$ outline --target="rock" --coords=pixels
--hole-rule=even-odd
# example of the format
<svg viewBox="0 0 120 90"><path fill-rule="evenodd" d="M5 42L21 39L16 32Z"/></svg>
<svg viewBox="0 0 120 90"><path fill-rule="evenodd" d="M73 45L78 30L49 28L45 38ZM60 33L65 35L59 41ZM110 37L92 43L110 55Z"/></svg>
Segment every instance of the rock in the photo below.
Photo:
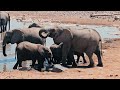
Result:
<svg viewBox="0 0 120 90"><path fill-rule="evenodd" d="M59 64L55 64L52 69L51 71L54 72L61 72L66 70L67 68L62 66Z"/></svg>
<svg viewBox="0 0 120 90"><path fill-rule="evenodd" d="M111 78L113 75L110 75Z"/></svg>

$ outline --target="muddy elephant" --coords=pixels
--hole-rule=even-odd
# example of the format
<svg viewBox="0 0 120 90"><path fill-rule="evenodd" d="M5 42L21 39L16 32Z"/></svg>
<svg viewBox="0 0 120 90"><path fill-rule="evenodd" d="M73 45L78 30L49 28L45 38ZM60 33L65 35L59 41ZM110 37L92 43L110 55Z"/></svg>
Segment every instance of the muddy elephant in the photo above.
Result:
<svg viewBox="0 0 120 90"><path fill-rule="evenodd" d="M20 66L18 67L22 67L21 63L23 62L21 61L32 60L33 64L32 62L32 66L34 66L37 59L38 63L38 69L40 72L42 67L43 68L44 67L43 62L44 64L45 59L48 60L49 65L50 64L52 63L50 62L52 57L52 53L50 49L43 45L39 44L35 44L27 41L22 41L24 42L19 43L17 47L16 46L17 61L13 68L13 69L17 69L18 65Z"/></svg>
<svg viewBox="0 0 120 90"><path fill-rule="evenodd" d="M41 28L41 26L40 26L36 23L33 23L29 25L28 28L34 28L32 27Z"/></svg>
<svg viewBox="0 0 120 90"><path fill-rule="evenodd" d="M10 17L9 13L3 12L4 11L0 12L0 22L1 32L0 33L1 33L7 30L7 25L9 22L9 31L10 29Z"/></svg>
<svg viewBox="0 0 120 90"><path fill-rule="evenodd" d="M51 49L53 56L52 61L53 63L58 64L61 62L61 59L62 59L62 46L63 46L63 43L60 43L58 46L57 44L53 44L50 46L50 49ZM86 60L85 60L84 53L81 54L77 52L74 52L74 55L77 55L77 61L76 61L78 64L81 55L83 59L83 63L86 63ZM69 57L67 57L67 60ZM68 62L69 64L70 62ZM68 61L70 61L68 60ZM69 55L69 54L68 55Z"/></svg>
<svg viewBox="0 0 120 90"><path fill-rule="evenodd" d="M70 50L71 50L71 54L70 57L71 57L73 62L73 66L77 66L77 65L74 60L73 53L74 52L78 52L82 54L84 52L88 56L90 63L88 66L89 67L94 67L94 62L92 58L94 52L96 54L98 59L98 64L96 65L102 67L103 65L101 57L101 54L102 50L100 50L100 46L102 45L101 40L102 42L100 34L96 31L97 30L87 28L79 29L80 30L76 29L72 29L65 27L55 26L51 26L53 27L46 27L42 28L39 32L40 37L45 38L49 37L53 38L55 44L61 44L59 43L63 42L62 53L62 64L60 64L64 66L68 65L66 63L66 59Z"/></svg>
<svg viewBox="0 0 120 90"><path fill-rule="evenodd" d="M3 47L3 55L6 56L7 56L6 53L6 44L10 44L8 43L14 44L14 43L18 44L23 41L28 41L32 43L40 44L45 45L45 42L46 40L40 37L39 36L39 30L41 29L37 28L26 28L22 29L14 29L6 32L4 37L2 45Z"/></svg>
<svg viewBox="0 0 120 90"><path fill-rule="evenodd" d="M3 39L4 35L3 31L4 32L7 31L7 27L7 26L9 22L9 29L8 30L10 30L10 17L9 13L8 13L1 11L0 14L0 27L1 31L0 29L1 37L1 41Z"/></svg>

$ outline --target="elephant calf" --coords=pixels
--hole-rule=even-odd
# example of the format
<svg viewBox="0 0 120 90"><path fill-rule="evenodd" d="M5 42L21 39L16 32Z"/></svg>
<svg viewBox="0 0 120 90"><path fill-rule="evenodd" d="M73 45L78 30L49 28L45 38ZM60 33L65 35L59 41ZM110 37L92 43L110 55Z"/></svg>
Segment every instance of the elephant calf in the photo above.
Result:
<svg viewBox="0 0 120 90"><path fill-rule="evenodd" d="M16 48L17 59L17 63L14 65L13 69L17 69L18 63L20 68L21 66L22 61L28 60L32 60L32 65L33 67L37 59L38 63L38 69L40 72L42 67L43 69L43 64L45 60L46 59L47 59L49 64L50 64L50 61L52 57L52 53L51 50L43 45L39 44L36 44L26 41L19 43L17 47Z"/></svg>
<svg viewBox="0 0 120 90"><path fill-rule="evenodd" d="M55 63L59 64L62 59L62 47L63 43L58 44L60 45L54 44L53 43L50 47L51 50L53 55L52 62ZM86 63L85 56L84 58L84 53L81 54L77 52L74 52L74 55L77 55L77 64L79 61L81 55L83 59L83 63ZM69 58L68 56L67 60ZM68 61L69 63L69 60Z"/></svg>

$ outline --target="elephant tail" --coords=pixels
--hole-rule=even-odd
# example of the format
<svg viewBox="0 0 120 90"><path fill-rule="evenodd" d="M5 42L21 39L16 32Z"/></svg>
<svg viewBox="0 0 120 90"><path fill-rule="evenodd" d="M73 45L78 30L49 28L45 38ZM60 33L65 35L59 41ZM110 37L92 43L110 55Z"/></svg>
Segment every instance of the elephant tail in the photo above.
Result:
<svg viewBox="0 0 120 90"><path fill-rule="evenodd" d="M16 59L17 52L17 48L16 46L15 55L15 61Z"/></svg>
<svg viewBox="0 0 120 90"><path fill-rule="evenodd" d="M101 46L100 50L101 48L100 53L103 59L102 47L102 40L100 38L100 46Z"/></svg>

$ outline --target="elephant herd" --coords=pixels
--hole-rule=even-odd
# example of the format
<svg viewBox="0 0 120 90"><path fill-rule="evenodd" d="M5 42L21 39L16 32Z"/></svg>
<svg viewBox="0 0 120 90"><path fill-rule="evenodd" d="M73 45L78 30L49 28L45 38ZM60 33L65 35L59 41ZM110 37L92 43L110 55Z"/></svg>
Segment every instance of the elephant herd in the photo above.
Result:
<svg viewBox="0 0 120 90"><path fill-rule="evenodd" d="M102 44L101 36L100 35L97 31L93 29L85 28L79 30L75 29L74 30L70 28L59 26L46 26L42 27L34 23L33 24L28 27L29 28L19 29L15 29L8 31L6 31L3 41L2 45L3 47L3 55L6 56L7 56L6 51L6 44L10 44L8 43L15 44L16 42L17 46L15 52L15 57L17 54L17 61L13 68L13 69L17 69L18 65L20 67L22 67L21 62L27 60L32 60L32 64L31 67L35 67L34 66L37 60L38 65L38 69L40 72L42 67L43 69L44 65L43 64L45 60L47 60L49 64L49 65L60 64L63 66L72 65L72 67L76 67L80 57L81 55L83 58L83 62L86 63L85 57L84 56L84 52L87 55L90 63L88 66L89 67L94 67L94 62L92 57L95 53L98 59L98 63L97 66L102 67L103 67L102 58L101 59L102 52L102 48L100 48ZM47 36L53 38L53 40L55 44L51 45L50 48L49 48L45 46ZM75 61L74 56L75 55L77 55L77 62Z"/></svg>

